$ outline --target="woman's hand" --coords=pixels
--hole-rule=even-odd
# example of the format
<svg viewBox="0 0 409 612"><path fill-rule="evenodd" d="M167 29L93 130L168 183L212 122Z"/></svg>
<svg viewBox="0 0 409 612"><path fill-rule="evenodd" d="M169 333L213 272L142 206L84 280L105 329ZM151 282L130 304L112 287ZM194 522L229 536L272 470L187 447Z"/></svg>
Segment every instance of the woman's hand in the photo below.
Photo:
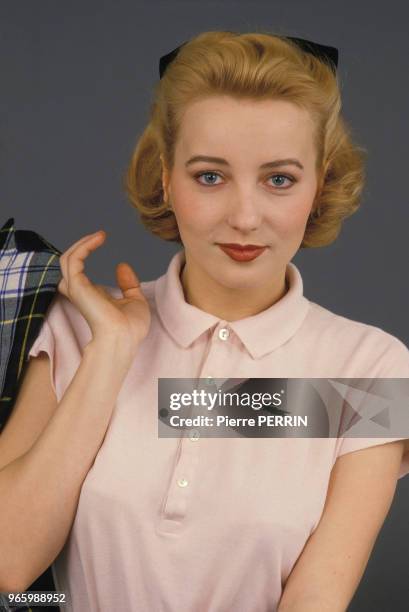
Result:
<svg viewBox="0 0 409 612"><path fill-rule="evenodd" d="M87 235L76 242L61 255L60 262L63 276L58 285L58 291L66 297L76 306L87 321L93 334L93 339L108 336L118 336L124 339L129 349L135 349L148 332L151 320L150 309L146 299L141 291L139 279L129 264L123 262L116 265L117 283L124 297L116 298L112 296L100 285L93 284L84 273L84 262L87 256L104 242L107 233L102 230L93 234Z"/></svg>

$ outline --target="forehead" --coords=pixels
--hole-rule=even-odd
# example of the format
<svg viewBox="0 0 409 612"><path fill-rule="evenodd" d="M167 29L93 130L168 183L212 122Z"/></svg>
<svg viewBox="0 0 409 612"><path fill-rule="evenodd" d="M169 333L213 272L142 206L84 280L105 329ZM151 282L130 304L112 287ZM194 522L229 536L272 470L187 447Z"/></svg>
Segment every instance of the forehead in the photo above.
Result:
<svg viewBox="0 0 409 612"><path fill-rule="evenodd" d="M275 154L309 156L313 148L313 123L307 110L285 100L241 100L227 96L214 96L193 102L185 110L181 123L178 140L176 147L182 155L220 153L228 149L230 153L241 153L262 155Z"/></svg>

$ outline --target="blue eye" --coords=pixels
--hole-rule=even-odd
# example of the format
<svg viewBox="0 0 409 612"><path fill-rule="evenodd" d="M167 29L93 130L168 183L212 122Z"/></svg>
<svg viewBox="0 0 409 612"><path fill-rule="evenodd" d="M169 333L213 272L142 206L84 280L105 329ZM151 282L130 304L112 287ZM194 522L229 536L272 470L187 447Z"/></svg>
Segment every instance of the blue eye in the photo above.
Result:
<svg viewBox="0 0 409 612"><path fill-rule="evenodd" d="M215 172L207 171L208 172L203 172L196 175L195 178L198 179L199 177L206 176L220 176L219 174ZM204 184L210 186L214 184L212 181L209 185L209 183L201 183L199 180L199 183L203 185Z"/></svg>
<svg viewBox="0 0 409 612"><path fill-rule="evenodd" d="M285 175L279 174L275 174L277 175L272 175L272 176L268 178L273 179L274 179L278 177L286 179L291 182L289 183L292 184L296 181L293 178ZM274 186L280 187L280 185L276 185ZM286 189L289 187L283 187Z"/></svg>
<svg viewBox="0 0 409 612"><path fill-rule="evenodd" d="M269 180L278 178L283 179L287 179L287 181L290 181L290 185L286 187L282 187L282 183L273 185L272 186L280 190L287 189L297 181L293 177L281 174L275 174L268 177ZM197 180L202 177L206 176L206 177L222 177L219 173L212 171L205 171L207 172L202 172L195 175L195 179ZM214 178L209 182L197 181L202 185L207 186L211 186L219 184L215 182Z"/></svg>

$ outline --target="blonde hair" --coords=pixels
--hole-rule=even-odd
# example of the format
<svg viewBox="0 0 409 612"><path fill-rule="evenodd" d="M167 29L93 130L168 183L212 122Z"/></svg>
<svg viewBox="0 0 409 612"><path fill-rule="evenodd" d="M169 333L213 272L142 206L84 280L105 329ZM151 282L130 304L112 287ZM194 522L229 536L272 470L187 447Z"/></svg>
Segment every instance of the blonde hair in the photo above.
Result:
<svg viewBox="0 0 409 612"><path fill-rule="evenodd" d="M155 87L148 124L139 138L124 176L124 187L131 204L138 212L143 225L155 235L169 241L181 242L176 219L164 200L161 155L168 170L173 168L175 145L184 110L192 101L217 94L257 100L278 99L289 101L309 112L314 124L314 142L317 154L316 164L318 188L300 248L325 246L333 242L339 234L343 220L358 210L365 179L364 165L366 150L353 143L350 130L341 115L341 97L337 79L329 66L311 54L303 51L292 41L267 32L237 33L221 31L202 32L183 45Z"/></svg>

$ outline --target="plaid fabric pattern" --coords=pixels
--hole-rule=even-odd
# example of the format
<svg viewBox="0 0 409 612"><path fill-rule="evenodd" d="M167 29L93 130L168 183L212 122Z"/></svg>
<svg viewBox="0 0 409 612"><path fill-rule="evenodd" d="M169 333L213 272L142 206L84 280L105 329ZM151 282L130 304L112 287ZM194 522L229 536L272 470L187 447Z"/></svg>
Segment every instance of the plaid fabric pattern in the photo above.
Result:
<svg viewBox="0 0 409 612"><path fill-rule="evenodd" d="M62 275L59 263L60 251L38 234L30 230L16 230L14 226L14 218L10 218L0 230L0 414L0 435L12 411L25 368L29 351L39 333L46 313L50 305ZM41 612L60 609L54 606L41 607L35 606L9 606L4 597L0 596L0 610ZM41 586L35 582L27 590L55 590L50 569L39 578Z"/></svg>
<svg viewBox="0 0 409 612"><path fill-rule="evenodd" d="M62 276L59 264L60 251L35 232L28 230L15 230L14 219L10 218L0 230L0 306L1 310L0 345L0 433L10 414L16 398L20 380L25 367L28 353L41 328L47 310L57 289L57 285Z"/></svg>

